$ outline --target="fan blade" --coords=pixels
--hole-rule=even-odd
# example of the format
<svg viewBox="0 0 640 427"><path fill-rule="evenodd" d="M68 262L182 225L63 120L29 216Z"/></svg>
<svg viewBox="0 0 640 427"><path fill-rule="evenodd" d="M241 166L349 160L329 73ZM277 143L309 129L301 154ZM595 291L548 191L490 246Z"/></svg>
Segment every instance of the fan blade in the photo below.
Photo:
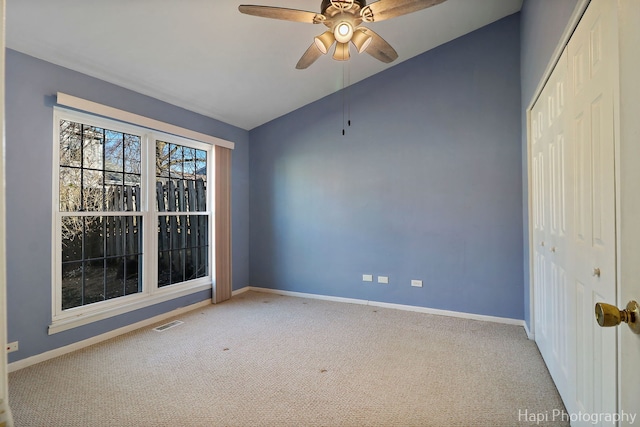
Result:
<svg viewBox="0 0 640 427"><path fill-rule="evenodd" d="M238 9L242 13L255 16L276 19L298 22L317 24L323 22L326 18L322 15L317 13L294 9L276 7L252 5L240 5Z"/></svg>
<svg viewBox="0 0 640 427"><path fill-rule="evenodd" d="M303 55L298 62L295 69L306 69L316 61L323 53L318 49L314 41L311 45Z"/></svg>
<svg viewBox="0 0 640 427"><path fill-rule="evenodd" d="M371 22L377 22L418 11L442 3L447 0L380 0L369 5L362 9L361 14L364 21Z"/></svg>
<svg viewBox="0 0 640 427"><path fill-rule="evenodd" d="M368 28L364 27L360 27L367 35L371 35L372 40L365 52L369 54L375 58L383 62L388 63L393 61L398 58L398 54L391 45L380 36L372 30Z"/></svg>
<svg viewBox="0 0 640 427"><path fill-rule="evenodd" d="M336 45L335 51L333 57L334 60L341 61L345 61L350 59L349 47L349 43L339 43L339 41Z"/></svg>

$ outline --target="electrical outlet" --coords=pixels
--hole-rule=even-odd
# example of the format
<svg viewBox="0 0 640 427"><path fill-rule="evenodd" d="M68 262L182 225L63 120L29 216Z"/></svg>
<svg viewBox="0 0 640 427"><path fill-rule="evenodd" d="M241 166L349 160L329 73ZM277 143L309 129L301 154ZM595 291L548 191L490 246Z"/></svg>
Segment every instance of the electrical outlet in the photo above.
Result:
<svg viewBox="0 0 640 427"><path fill-rule="evenodd" d="M362 277L362 281L365 282L373 282L373 275L369 274L363 274Z"/></svg>
<svg viewBox="0 0 640 427"><path fill-rule="evenodd" d="M389 278L386 276L378 276L378 283L387 284L389 283Z"/></svg>
<svg viewBox="0 0 640 427"><path fill-rule="evenodd" d="M423 285L423 284L422 280L411 280L411 286L414 287L422 287Z"/></svg>
<svg viewBox="0 0 640 427"><path fill-rule="evenodd" d="M9 343L6 345L6 349L8 353L14 352L18 350L18 341L14 341L16 342Z"/></svg>

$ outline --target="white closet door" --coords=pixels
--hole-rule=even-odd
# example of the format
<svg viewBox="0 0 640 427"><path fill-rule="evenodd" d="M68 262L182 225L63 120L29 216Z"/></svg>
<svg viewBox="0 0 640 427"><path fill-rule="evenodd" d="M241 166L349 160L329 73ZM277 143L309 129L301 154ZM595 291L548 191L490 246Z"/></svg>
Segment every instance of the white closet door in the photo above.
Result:
<svg viewBox="0 0 640 427"><path fill-rule="evenodd" d="M533 260L534 295L535 301L534 323L535 339L542 354L545 359L548 336L546 314L546 285L547 281L546 268L546 257L545 244L547 244L546 225L548 221L547 200L548 191L546 187L548 177L546 171L546 160L543 137L545 124L544 102L539 100L534 106L531 112L531 164L532 220L533 234L532 244Z"/></svg>
<svg viewBox="0 0 640 427"><path fill-rule="evenodd" d="M614 96L614 68L617 64L615 2L608 0L592 0L531 112L531 167L532 171L534 310L536 342L570 414L612 414L617 411L616 330L597 327L593 306L599 301L615 301L616 275ZM593 418L572 419L572 425L593 425Z"/></svg>
<svg viewBox="0 0 640 427"><path fill-rule="evenodd" d="M575 410L590 413L615 413L617 409L616 365L617 355L616 332L613 328L599 328L594 319L594 304L599 301L616 301L616 266L614 136L613 80L614 76L612 65L617 63L615 43L616 28L613 2L605 0L593 0L584 15L568 45L569 61L569 72L572 77L572 133L574 144L575 213L572 249L575 259L573 272L576 297L576 385Z"/></svg>
<svg viewBox="0 0 640 427"><path fill-rule="evenodd" d="M573 192L571 185L571 141L567 134L569 113L567 101L568 77L567 52L561 57L532 111L532 157L534 252L535 333L538 346L562 396L566 399L571 395L573 345L571 333L574 328L572 295L569 277L571 233L571 223Z"/></svg>

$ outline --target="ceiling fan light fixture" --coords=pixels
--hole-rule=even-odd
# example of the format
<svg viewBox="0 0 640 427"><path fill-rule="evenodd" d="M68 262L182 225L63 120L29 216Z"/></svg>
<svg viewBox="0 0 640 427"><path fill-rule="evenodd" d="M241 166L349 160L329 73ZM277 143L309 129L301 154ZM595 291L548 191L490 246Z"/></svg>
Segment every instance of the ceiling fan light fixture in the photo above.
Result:
<svg viewBox="0 0 640 427"><path fill-rule="evenodd" d="M339 61L345 61L349 60L350 56L349 49L349 45L346 43L342 43L338 42L336 45L335 51L334 52L333 59Z"/></svg>
<svg viewBox="0 0 640 427"><path fill-rule="evenodd" d="M348 43L351 39L353 35L353 26L349 22L345 21L340 21L334 28L334 35L335 39L340 43Z"/></svg>
<svg viewBox="0 0 640 427"><path fill-rule="evenodd" d="M372 42L372 36L366 33L366 30L362 28L359 28L355 30L351 40L354 45L359 53L363 53Z"/></svg>
<svg viewBox="0 0 640 427"><path fill-rule="evenodd" d="M321 54L326 54L331 46L335 42L335 37L331 31L327 31L322 34L314 38L315 46L323 53Z"/></svg>

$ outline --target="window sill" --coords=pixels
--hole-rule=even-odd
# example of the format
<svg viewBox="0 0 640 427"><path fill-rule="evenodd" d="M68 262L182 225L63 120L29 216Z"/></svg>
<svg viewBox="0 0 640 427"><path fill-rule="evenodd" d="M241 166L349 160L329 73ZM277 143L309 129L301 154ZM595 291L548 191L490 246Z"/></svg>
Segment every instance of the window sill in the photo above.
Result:
<svg viewBox="0 0 640 427"><path fill-rule="evenodd" d="M177 298L206 290L211 289L213 285L209 284L203 284L192 287L179 289L173 292L164 292L136 300L131 302L102 310L93 312L86 312L74 317L56 320L54 319L48 329L48 334L51 335L81 326L123 314Z"/></svg>

